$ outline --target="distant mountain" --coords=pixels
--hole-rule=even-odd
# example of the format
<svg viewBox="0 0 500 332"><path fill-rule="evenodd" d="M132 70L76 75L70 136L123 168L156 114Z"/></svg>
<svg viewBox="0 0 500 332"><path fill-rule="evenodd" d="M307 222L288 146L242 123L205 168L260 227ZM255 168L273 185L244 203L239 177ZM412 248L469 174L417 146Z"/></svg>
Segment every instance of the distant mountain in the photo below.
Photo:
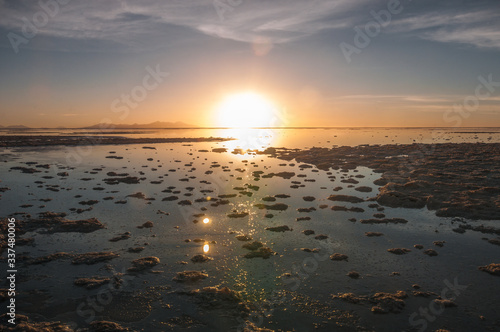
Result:
<svg viewBox="0 0 500 332"><path fill-rule="evenodd" d="M4 128L13 129L29 129L31 128L23 125L9 125L11 126L7 126Z"/></svg>
<svg viewBox="0 0 500 332"><path fill-rule="evenodd" d="M195 126L181 122L165 122L157 121L147 124L136 124L138 123L130 124L113 124L113 129L153 129L174 128L195 128L198 126ZM94 125L82 128L83 129L98 129L103 128L101 124Z"/></svg>

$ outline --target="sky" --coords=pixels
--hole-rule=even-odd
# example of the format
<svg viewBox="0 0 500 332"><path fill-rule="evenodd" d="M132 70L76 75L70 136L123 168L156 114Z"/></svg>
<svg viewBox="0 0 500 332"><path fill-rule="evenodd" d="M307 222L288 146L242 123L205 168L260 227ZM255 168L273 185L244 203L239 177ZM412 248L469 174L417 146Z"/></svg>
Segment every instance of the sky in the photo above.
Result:
<svg viewBox="0 0 500 332"><path fill-rule="evenodd" d="M219 126L217 111L224 99L251 91L271 103L278 114L268 121L270 126L455 127L500 126L500 1L420 0L175 0L167 1L89 0L0 0L0 125L26 125L32 127L83 127L102 122L121 123L148 123L156 121L182 122L197 126Z"/></svg>

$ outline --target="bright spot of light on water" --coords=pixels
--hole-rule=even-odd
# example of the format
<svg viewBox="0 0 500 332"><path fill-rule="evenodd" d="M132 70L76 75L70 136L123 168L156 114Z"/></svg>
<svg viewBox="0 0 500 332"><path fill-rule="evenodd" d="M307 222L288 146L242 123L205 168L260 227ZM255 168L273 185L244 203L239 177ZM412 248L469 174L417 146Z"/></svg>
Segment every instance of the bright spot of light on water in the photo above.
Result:
<svg viewBox="0 0 500 332"><path fill-rule="evenodd" d="M203 252L206 253L208 252L210 248L208 244L205 244L203 247Z"/></svg>
<svg viewBox="0 0 500 332"><path fill-rule="evenodd" d="M210 222L209 218L204 218L203 221L203 223L208 224Z"/></svg>

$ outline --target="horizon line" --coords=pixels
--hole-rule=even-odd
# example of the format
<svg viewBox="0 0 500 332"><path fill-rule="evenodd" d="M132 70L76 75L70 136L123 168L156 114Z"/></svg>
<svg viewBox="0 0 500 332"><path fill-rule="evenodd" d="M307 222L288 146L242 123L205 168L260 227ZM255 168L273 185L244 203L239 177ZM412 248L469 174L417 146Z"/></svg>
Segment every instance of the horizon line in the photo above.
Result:
<svg viewBox="0 0 500 332"><path fill-rule="evenodd" d="M198 126L188 127L130 127L122 128L118 127L112 128L72 127L64 127L60 126L56 127L31 127L20 125L15 125L11 126L6 126L0 127L0 130L20 130L45 129L60 130L64 129L81 130L100 130L104 131L123 130L136 130L140 129L145 130L153 130L164 129L173 130L198 129L196 130L205 129L222 129L226 130L231 129L354 129L352 128L361 129L389 129L387 128L396 129L456 129L479 128L500 128L500 126L470 126L464 127L448 126L300 126L278 127L202 127Z"/></svg>

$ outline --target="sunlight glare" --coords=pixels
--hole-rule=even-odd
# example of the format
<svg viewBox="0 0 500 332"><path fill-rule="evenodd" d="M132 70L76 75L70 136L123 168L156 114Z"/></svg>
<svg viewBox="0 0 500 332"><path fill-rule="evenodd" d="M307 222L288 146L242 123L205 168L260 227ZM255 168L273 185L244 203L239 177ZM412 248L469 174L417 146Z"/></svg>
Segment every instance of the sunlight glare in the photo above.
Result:
<svg viewBox="0 0 500 332"><path fill-rule="evenodd" d="M229 96L221 103L217 110L218 114L218 119L217 124L222 127L237 128L274 127L276 109L273 104L261 96L252 92L247 92Z"/></svg>

